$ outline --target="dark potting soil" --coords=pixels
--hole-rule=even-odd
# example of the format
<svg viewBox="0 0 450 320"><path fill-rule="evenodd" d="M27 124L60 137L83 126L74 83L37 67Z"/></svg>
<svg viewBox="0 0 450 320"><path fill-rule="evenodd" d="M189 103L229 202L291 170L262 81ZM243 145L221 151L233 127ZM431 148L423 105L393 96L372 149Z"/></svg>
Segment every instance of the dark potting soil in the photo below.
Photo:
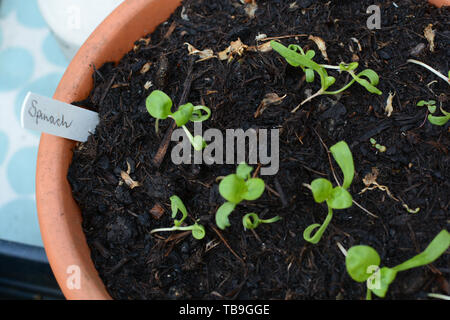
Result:
<svg viewBox="0 0 450 320"><path fill-rule="evenodd" d="M137 42L135 47L117 64L106 64L94 72L94 88L87 100L76 103L99 112L101 120L94 135L76 148L68 177L83 214L83 226L96 268L113 298L120 299L363 299L366 285L354 282L346 272L344 256L337 243L348 249L353 245L366 244L378 250L384 266L394 266L417 254L444 228L448 229L450 160L448 152L450 126L435 126L426 121L427 109L415 105L420 100L436 100L438 105L448 105L448 84L423 68L406 62L410 57L422 61L446 74L450 55L450 10L433 8L422 0L380 1L382 29L368 30L366 10L374 1L269 1L257 0L258 8L252 20L238 0L189 0L150 36ZM212 109L212 117L203 123L203 129L280 129L280 169L275 176L261 176L268 186L259 200L241 203L231 215L231 226L222 232L215 224L215 213L224 200L218 192L217 178L234 172L237 165L173 165L170 156L173 141L159 169L153 162L166 134L172 126L172 120L160 121L160 134L155 133L155 122L145 108L145 98L155 89L164 90L178 106L181 101L205 105ZM341 96L321 96L306 104L296 114L290 113L306 96L308 90L319 90L318 79L312 84L306 83L301 69L291 67L275 52L246 52L229 62L214 58L199 62L197 56L188 54L186 42L200 50L211 49L217 54L239 38L247 45L254 47L258 33L277 38L286 45L294 43L316 51L316 62L336 65L340 62L359 61L359 70L372 67L380 76L381 96L371 94L356 83ZM318 245L308 244L301 234L311 223L322 223L327 213L326 206L314 202L311 192L303 185L321 176L334 182L331 164L340 179L341 173L336 163L329 160L324 144L329 147L344 139L352 150L357 173L350 190L358 206L335 211L332 221ZM387 299L421 299L431 292L449 294L449 260L446 254L431 265L400 273L387 294ZM206 237L200 241L183 232L150 234L151 229L173 226L169 197L175 194L181 198L189 211L188 225L197 220L206 227ZM240 219L248 212L255 212L266 218L281 215L282 221L258 227L254 232L244 230ZM379 172L376 182L387 187L390 193L376 188L360 194L365 186L362 180L375 167ZM253 116L268 93L286 96L279 105L271 105L258 117ZM329 61L325 60L316 46L306 35L320 36L326 43ZM435 31L435 49L432 53L423 32L430 23ZM121 182L121 171L127 171L129 163L130 177L142 185L133 189ZM385 109L389 93L394 94L392 115L387 117ZM388 148L385 153L378 152L369 141L370 137ZM349 79L331 71L341 86ZM421 211L409 213L404 205ZM153 84L148 90L143 87L149 80ZM141 70L149 62L149 71Z"/></svg>

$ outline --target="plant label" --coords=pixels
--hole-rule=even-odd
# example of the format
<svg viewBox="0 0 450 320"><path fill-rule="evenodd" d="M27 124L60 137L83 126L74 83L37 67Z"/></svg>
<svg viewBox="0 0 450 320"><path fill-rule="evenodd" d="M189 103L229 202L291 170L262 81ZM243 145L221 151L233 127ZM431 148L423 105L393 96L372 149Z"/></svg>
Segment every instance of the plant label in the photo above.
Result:
<svg viewBox="0 0 450 320"><path fill-rule="evenodd" d="M94 132L99 120L98 113L42 96L29 92L25 98L22 106L21 115L21 124L23 128L38 131L81 142L85 142L90 134Z"/></svg>

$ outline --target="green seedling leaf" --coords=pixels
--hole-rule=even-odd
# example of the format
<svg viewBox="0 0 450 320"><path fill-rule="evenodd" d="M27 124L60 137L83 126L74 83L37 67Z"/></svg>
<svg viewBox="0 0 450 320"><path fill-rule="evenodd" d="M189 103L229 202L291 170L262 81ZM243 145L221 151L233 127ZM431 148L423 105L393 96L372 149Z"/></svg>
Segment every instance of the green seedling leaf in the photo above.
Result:
<svg viewBox="0 0 450 320"><path fill-rule="evenodd" d="M261 223L259 217L256 213L249 213L243 217L242 221L244 228L248 229L248 230L252 229L256 229L260 224Z"/></svg>
<svg viewBox="0 0 450 320"><path fill-rule="evenodd" d="M206 234L204 226L200 225L196 223L192 227L192 235L195 239L200 240L204 238Z"/></svg>
<svg viewBox="0 0 450 320"><path fill-rule="evenodd" d="M275 41L271 41L270 44L274 51L278 53L291 65L295 67L301 66L307 68L317 71L317 69L323 69L316 63L304 55L300 54L294 50L290 49L279 43ZM292 45L288 47L300 49L302 53L304 51L298 45Z"/></svg>
<svg viewBox="0 0 450 320"><path fill-rule="evenodd" d="M381 261L377 251L369 246L360 245L358 246L354 246L348 250L347 255L345 260L346 266L347 271L353 280L359 282L365 282L372 274L367 270L371 270L373 266L379 266Z"/></svg>
<svg viewBox="0 0 450 320"><path fill-rule="evenodd" d="M446 112L443 108L440 108L441 112L445 115L443 116L434 116L430 115L429 114L428 119L432 124L442 126L446 124L450 119L450 112Z"/></svg>
<svg viewBox="0 0 450 320"><path fill-rule="evenodd" d="M163 91L155 90L147 97L146 102L146 107L151 116L157 119L163 120L167 118L172 114L171 109L172 105L172 101L169 96L167 96Z"/></svg>
<svg viewBox="0 0 450 320"><path fill-rule="evenodd" d="M193 138L192 143L193 146L195 151L202 151L207 145L207 144L203 137L198 135Z"/></svg>
<svg viewBox="0 0 450 320"><path fill-rule="evenodd" d="M325 84L322 89L324 91L329 87L334 84L336 80L335 78L331 76L327 76L325 79Z"/></svg>
<svg viewBox="0 0 450 320"><path fill-rule="evenodd" d="M244 199L243 196L247 191L247 187L246 183L244 179L235 174L231 174L226 177L220 182L219 187L219 191L222 197L228 201L234 204L238 204Z"/></svg>
<svg viewBox="0 0 450 320"><path fill-rule="evenodd" d="M380 273L374 277L377 278L376 283L372 285L369 289L370 290L380 298L384 298L388 290L390 284L394 281L397 274L397 271L387 267L382 267L378 272Z"/></svg>
<svg viewBox="0 0 450 320"><path fill-rule="evenodd" d="M276 222L282 219L280 218L282 217L277 216L271 219L260 219L258 215L255 213L250 213L246 215L245 215L242 220L244 228L249 230L254 229L255 229L261 224L268 224Z"/></svg>
<svg viewBox="0 0 450 320"><path fill-rule="evenodd" d="M351 207L353 202L352 197L348 191L342 187L337 187L332 190L332 191L328 200L327 201L327 205L333 209L345 209Z"/></svg>
<svg viewBox="0 0 450 320"><path fill-rule="evenodd" d="M437 116L429 115L428 118L429 122L433 124L434 125L442 126L446 124L450 119L450 117L448 116Z"/></svg>
<svg viewBox="0 0 450 320"><path fill-rule="evenodd" d="M436 109L436 105L430 105L427 107L429 112L431 113L435 113L437 108Z"/></svg>
<svg viewBox="0 0 450 320"><path fill-rule="evenodd" d="M301 46L295 44L291 44L286 47L290 50L294 51L295 52L300 52L303 56L304 54L304 52Z"/></svg>
<svg viewBox="0 0 450 320"><path fill-rule="evenodd" d="M417 106L421 107L427 105L425 106L435 105L436 103L436 101L434 100L424 101L426 100L422 100L418 102L417 105Z"/></svg>
<svg viewBox="0 0 450 320"><path fill-rule="evenodd" d="M365 77L369 79L371 85L375 86L379 84L379 77L377 73L374 70L370 69L365 69L357 75L358 78Z"/></svg>
<svg viewBox="0 0 450 320"><path fill-rule="evenodd" d="M185 206L181 199L177 196L175 195L171 197L170 196L172 213L172 218L175 219L178 212L180 210L182 214L182 218L179 220L175 220L174 222L175 226L180 226L187 217L188 214Z"/></svg>
<svg viewBox="0 0 450 320"><path fill-rule="evenodd" d="M344 177L343 188L348 190L353 180L355 171L354 166L353 158L350 149L345 141L341 141L330 148L331 153L341 169L343 173Z"/></svg>
<svg viewBox="0 0 450 320"><path fill-rule="evenodd" d="M328 206L328 214L325 220L322 225L318 224L313 224L308 227L304 230L303 236L306 241L311 243L313 244L317 244L320 240L324 232L332 219L333 213L332 209ZM316 233L312 236L313 231L318 228L319 228Z"/></svg>
<svg viewBox="0 0 450 320"><path fill-rule="evenodd" d="M426 101L422 100L418 102L417 105L417 106L421 107L426 105L428 103Z"/></svg>
<svg viewBox="0 0 450 320"><path fill-rule="evenodd" d="M356 76L355 79L359 84L366 88L366 90L372 93L380 95L383 93L377 88L376 87L379 83L379 77L377 73L371 69L365 69ZM361 78L363 76L370 80L368 81L366 80Z"/></svg>
<svg viewBox="0 0 450 320"><path fill-rule="evenodd" d="M349 64L343 63L340 64L339 67L341 71L352 71L357 69L359 65L358 62L353 62Z"/></svg>
<svg viewBox="0 0 450 320"><path fill-rule="evenodd" d="M442 230L432 241L425 250L421 253L408 260L401 264L393 268L396 272L402 271L421 266L429 264L433 262L438 258L449 248L450 244L450 233L446 230Z"/></svg>
<svg viewBox="0 0 450 320"><path fill-rule="evenodd" d="M358 78L355 80L369 92L375 94L382 95L382 91L381 91L373 85L366 80L364 79Z"/></svg>
<svg viewBox="0 0 450 320"><path fill-rule="evenodd" d="M249 179L245 182L247 191L242 195L243 199L251 201L258 199L263 193L265 189L265 184L263 180L259 178L252 178L250 179Z"/></svg>
<svg viewBox="0 0 450 320"><path fill-rule="evenodd" d="M306 55L307 58L311 60L315 57L316 54L314 50L308 50L305 55Z"/></svg>
<svg viewBox="0 0 450 320"><path fill-rule="evenodd" d="M225 228L230 226L230 223L228 218L229 216L235 208L237 206L233 203L229 202L225 202L218 210L216 213L216 224L220 229L225 230Z"/></svg>
<svg viewBox="0 0 450 320"><path fill-rule="evenodd" d="M325 201L329 198L330 198L333 188L332 184L329 180L322 178L321 178L314 180L311 184L311 191L312 191L315 202L320 203L324 202Z"/></svg>
<svg viewBox="0 0 450 320"><path fill-rule="evenodd" d="M175 121L178 127L180 127L184 125L189 122L192 116L194 107L192 103L188 103L184 105L181 105L177 111L170 116L175 120Z"/></svg>
<svg viewBox="0 0 450 320"><path fill-rule="evenodd" d="M314 82L315 76L314 71L311 69L305 69L306 80L309 84L310 83Z"/></svg>
<svg viewBox="0 0 450 320"><path fill-rule="evenodd" d="M191 116L190 121L195 122L201 122L205 121L209 119L211 115L211 111L208 107L204 106L195 106L193 109L192 115ZM206 112L206 114L203 114L202 111Z"/></svg>
<svg viewBox="0 0 450 320"><path fill-rule="evenodd" d="M237 173L237 176L245 180L249 179L250 177L250 175L253 170L254 169L245 163L241 163L237 168L236 175Z"/></svg>

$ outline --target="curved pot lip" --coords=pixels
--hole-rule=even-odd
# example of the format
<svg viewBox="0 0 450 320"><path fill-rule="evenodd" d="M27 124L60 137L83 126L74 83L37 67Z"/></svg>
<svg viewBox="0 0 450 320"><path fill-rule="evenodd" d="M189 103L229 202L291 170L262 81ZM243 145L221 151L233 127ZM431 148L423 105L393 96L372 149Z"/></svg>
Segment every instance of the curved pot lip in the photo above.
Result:
<svg viewBox="0 0 450 320"><path fill-rule="evenodd" d="M93 263L82 227L81 211L72 196L72 191L67 179L67 174L72 158L72 150L77 144L73 141L42 133L38 152L36 176L36 200L41 234L48 259L56 279L66 298L70 300L111 299ZM53 97L57 100L68 103L85 99L89 94L93 86L92 74L94 66L100 66L109 61L118 61L130 50L137 39L150 33L170 16L183 0L127 0L112 12L92 34L80 49L65 72ZM437 6L450 5L450 0L429 0Z"/></svg>
<svg viewBox="0 0 450 320"><path fill-rule="evenodd" d="M72 157L72 150L77 144L73 141L47 134L42 134L38 151L36 175L36 201L41 235L49 262L56 279L66 298L70 300L111 299L94 266L82 227L81 211L72 196L71 188L67 180L67 175ZM67 103L84 100L89 94L93 86L93 66L99 67L106 62L119 61L133 46L136 40L154 31L157 26L168 19L177 7L181 4L181 0L127 0L114 10L89 37L77 53L64 74L52 98Z"/></svg>
<svg viewBox="0 0 450 320"><path fill-rule="evenodd" d="M438 7L446 6L450 6L450 0L429 0L430 3L433 4Z"/></svg>

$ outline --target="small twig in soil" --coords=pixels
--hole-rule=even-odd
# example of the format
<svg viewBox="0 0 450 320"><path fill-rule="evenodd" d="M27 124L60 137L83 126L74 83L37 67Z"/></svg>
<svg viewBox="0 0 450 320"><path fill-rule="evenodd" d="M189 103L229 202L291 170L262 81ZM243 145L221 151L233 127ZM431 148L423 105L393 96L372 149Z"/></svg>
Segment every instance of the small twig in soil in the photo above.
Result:
<svg viewBox="0 0 450 320"><path fill-rule="evenodd" d="M280 197L280 199L282 203L282 208L284 208L288 206L288 202L285 195L280 183L278 179L279 178L274 178L275 188L278 193Z"/></svg>
<svg viewBox="0 0 450 320"><path fill-rule="evenodd" d="M113 274L115 273L127 263L130 259L128 257L124 257L126 258L121 259L117 264L108 271L109 274Z"/></svg>
<svg viewBox="0 0 450 320"><path fill-rule="evenodd" d="M327 146L322 139L318 133L315 128L312 128L315 133L318 137L327 154L329 161L330 167L334 178L336 182L340 187L341 185L338 179L337 178L334 168L332 164L331 155L330 157L330 152Z"/></svg>
<svg viewBox="0 0 450 320"><path fill-rule="evenodd" d="M262 241L260 237L258 235L254 229L251 229L251 231L257 240L261 243L262 243Z"/></svg>
<svg viewBox="0 0 450 320"><path fill-rule="evenodd" d="M236 258L245 266L245 263L243 259L233 250L225 239L219 231L218 229L213 226L210 227L214 230L214 231L219 237L225 245Z"/></svg>
<svg viewBox="0 0 450 320"><path fill-rule="evenodd" d="M268 191L276 196L281 199L281 197L279 193L272 188L267 184L266 185L266 189L267 187Z"/></svg>
<svg viewBox="0 0 450 320"><path fill-rule="evenodd" d="M94 74L96 74L103 80L101 81L105 81L104 77L103 76L95 66L96 65L92 65L94 70Z"/></svg>
<svg viewBox="0 0 450 320"><path fill-rule="evenodd" d="M357 206L362 210L368 214L369 215L375 218L379 218L380 217L372 213L357 202L354 200L353 199L353 203Z"/></svg>
<svg viewBox="0 0 450 320"><path fill-rule="evenodd" d="M105 90L101 97L100 102L99 100L99 105L102 105L106 96L108 93L111 87L115 80L117 73L115 73L112 77Z"/></svg>
<svg viewBox="0 0 450 320"><path fill-rule="evenodd" d="M97 240L95 240L94 242L93 240L93 245L100 253L104 258L108 259L110 256L110 254L108 250Z"/></svg>

